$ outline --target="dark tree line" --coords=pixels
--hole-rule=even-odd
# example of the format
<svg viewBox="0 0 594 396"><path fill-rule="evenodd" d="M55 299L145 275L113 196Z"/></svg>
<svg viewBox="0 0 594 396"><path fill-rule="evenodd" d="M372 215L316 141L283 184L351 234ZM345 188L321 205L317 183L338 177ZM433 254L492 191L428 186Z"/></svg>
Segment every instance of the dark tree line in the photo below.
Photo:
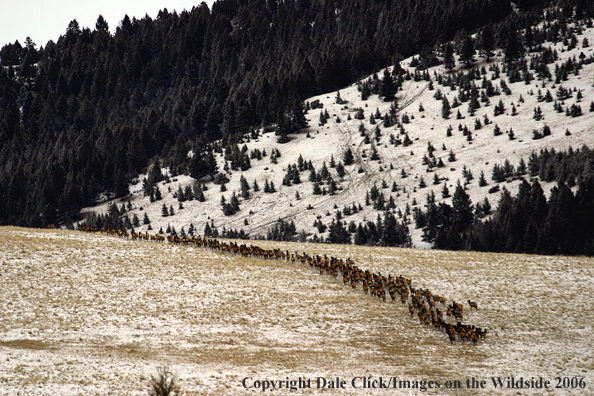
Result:
<svg viewBox="0 0 594 396"><path fill-rule="evenodd" d="M437 204L430 198L426 212L418 211L414 214L417 226L424 227L424 240L434 243L434 248L457 250L461 249L482 251L572 255L594 255L594 151L585 146L580 149L563 152L552 150L542 150L539 154L533 153L528 162L526 171L532 177L532 181L522 180L517 194L513 196L504 188L492 216L482 219L489 211L483 202L473 205L468 195L459 184L450 205L444 202ZM547 199L538 179L548 182L557 182Z"/></svg>
<svg viewBox="0 0 594 396"><path fill-rule="evenodd" d="M314 225L321 234L328 229L328 237L324 239L316 234L310 239L315 242L323 242L337 244L349 244L352 242L357 245L378 246L390 246L409 247L412 245L411 238L408 226L403 222L398 221L394 215L389 211L385 211L383 218L379 213L376 222L370 221L364 222L357 225L351 221L347 226L346 221L342 221L340 216L336 216L327 227L318 219ZM266 239L280 241L305 241L309 233L303 231L298 235L293 221L288 222L279 219L275 225L268 230Z"/></svg>

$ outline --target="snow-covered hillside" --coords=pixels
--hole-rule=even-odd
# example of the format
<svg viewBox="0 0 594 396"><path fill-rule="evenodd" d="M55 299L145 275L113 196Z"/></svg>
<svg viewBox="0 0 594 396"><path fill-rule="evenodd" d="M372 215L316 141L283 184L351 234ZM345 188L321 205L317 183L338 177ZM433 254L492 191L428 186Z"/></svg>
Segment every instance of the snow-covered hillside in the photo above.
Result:
<svg viewBox="0 0 594 396"><path fill-rule="evenodd" d="M175 195L179 188L195 184L196 180L184 175L174 175L170 183L158 183L164 199L151 203L142 190L142 174L138 184L131 186L129 218L137 215L141 222L135 231L146 232L149 226L141 224L145 211L150 220L151 234L173 225L179 234L183 226L186 233L191 224L202 235L206 224L214 225L219 230L242 229L253 238L264 235L279 219L294 221L298 232L305 231L310 241L315 233L322 241L328 234L328 230L321 234L313 225L318 220L327 225L331 224L337 210L361 205L362 210L342 217L345 222L375 221L381 212L365 204L366 193L375 185L384 193L387 203L391 196L396 207L392 212L408 220L414 247L427 247L407 210L425 205L427 194L434 191L437 203L443 200L449 203L452 198L442 198L444 183L452 194L459 180L464 185L463 168L469 170L475 178L465 185L473 203L482 202L487 196L492 207L496 207L499 193L488 193L496 183L491 179L492 166L508 160L516 167L522 157L526 162L531 152L542 148L565 150L570 147L594 146L594 112L590 112L590 103L594 102L594 63L587 64L577 73L571 73L567 80L555 85L553 81L535 79L528 84L523 81L509 84L509 76L502 72L498 78L493 68L503 69L503 58L501 54L487 63L481 57L472 68L485 71L476 82L480 89L482 76L502 93L489 98L491 104L481 103L474 116L469 115L468 102L452 110L449 120L442 117L442 102L434 97L439 89L452 105L459 92L437 83L437 75L446 79L456 72L467 73L469 69L459 66L448 74L442 65L427 69L433 88L423 79L405 81L397 96L399 125L384 127L381 118L371 124L372 115L386 116L392 104L373 95L363 101L357 84L329 93L308 99L309 104L319 103L324 107L308 110L309 128L290 136L290 143L279 144L274 133L260 133L256 139L246 137L240 148L245 144L248 154L255 150L265 151L268 155L260 160L251 158L251 168L245 171L231 171L227 173L230 180L224 193L212 182L206 183L205 202L185 201L181 209ZM284 186L283 182L289 166L298 163L299 156L311 163L318 173L325 162L339 187L335 195L314 195L308 171L300 172L301 183ZM594 44L594 29L586 28L578 36L578 46L570 50L562 43L545 43L542 47L556 50L559 59L549 67L554 79L555 64L561 65L568 59L590 58L594 47L583 45L583 38ZM240 211L229 217L222 212L221 195L229 202L233 193L241 196L240 179L242 175L251 186L256 180L261 191L250 190L250 199L240 199ZM555 111L554 102L538 101L539 90L544 97L548 89L555 100L560 86L573 92L572 98L557 101L566 109L575 104L581 107L583 115L574 117ZM349 147L352 151L356 162L345 167L344 177L339 177L335 168L329 168L332 157L338 165ZM436 161L443 160L444 167L428 169L423 160L430 144ZM541 131L546 124L552 135L533 141L533 130ZM104 201L93 207L82 210L84 215L91 211L106 212L108 203ZM509 179L500 184L514 194L520 181ZM265 182L273 182L277 192L271 194L262 192ZM412 57L400 63L404 69L414 73ZM162 216L162 206L173 207L175 215ZM478 181L481 171L485 174L489 185L480 187ZM406 134L412 142L409 146L392 144L397 140L403 141ZM505 113L496 116L493 109L502 101ZM327 124L320 125L320 112L329 113ZM273 149L281 152L274 165L270 160ZM224 170L225 161L222 154L217 156L219 169ZM537 107L541 108L543 117L537 121L533 115ZM359 131L362 124L369 138L368 144ZM461 131L466 126L472 135L471 142ZM542 183L546 194L555 183ZM510 89L510 94L504 93L501 84L503 80ZM363 120L355 118L358 108L363 110ZM375 146L379 160L370 159ZM496 125L502 131L500 136L493 135ZM376 126L380 131L379 141L375 139ZM481 128L475 129L476 120L480 120ZM448 127L452 128L452 136L447 136ZM513 129L513 141L507 134ZM421 177L427 186L421 189ZM492 122L485 126L485 116ZM528 59L538 52L527 53ZM402 123L404 115L410 121ZM376 74L381 78L383 70ZM462 118L457 120L458 110Z"/></svg>

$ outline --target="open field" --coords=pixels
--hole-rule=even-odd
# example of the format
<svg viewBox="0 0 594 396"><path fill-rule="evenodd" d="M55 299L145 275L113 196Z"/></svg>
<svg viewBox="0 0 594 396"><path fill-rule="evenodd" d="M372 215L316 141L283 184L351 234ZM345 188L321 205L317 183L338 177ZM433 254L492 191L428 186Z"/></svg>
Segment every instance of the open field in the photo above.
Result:
<svg viewBox="0 0 594 396"><path fill-rule="evenodd" d="M342 285L342 280L319 275L306 265L233 256L195 247L132 241L77 232L0 228L0 395L143 395L156 368L166 363L177 375L185 395L262 393L261 389L243 390L242 378L278 380L303 378L332 377L338 376L347 381L345 390L325 390L325 394L420 394L419 390L352 389L351 380L357 376L440 381L441 388L423 394L594 394L594 311L594 259L462 252L252 241L255 245L354 259L358 266L385 274L402 275L412 279L414 287L428 288L433 292L459 302L478 301L479 311L465 310L465 322L490 329L485 340L476 345L449 342L446 335L411 319L406 306L384 302ZM492 376L543 377L556 386L555 376L585 378L586 389L522 390L514 389L494 390ZM487 381L485 390L466 390L466 379L472 377ZM463 389L444 389L446 380L461 380ZM296 394L319 394L319 389L304 390ZM273 393L290 393L285 389Z"/></svg>

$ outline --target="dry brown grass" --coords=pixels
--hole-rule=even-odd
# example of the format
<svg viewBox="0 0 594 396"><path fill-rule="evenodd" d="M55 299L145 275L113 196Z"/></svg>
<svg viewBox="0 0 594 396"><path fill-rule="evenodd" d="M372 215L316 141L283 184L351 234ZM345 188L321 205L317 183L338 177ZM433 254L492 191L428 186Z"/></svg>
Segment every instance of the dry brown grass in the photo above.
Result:
<svg viewBox="0 0 594 396"><path fill-rule="evenodd" d="M165 363L180 377L179 386L190 394L236 394L245 392L241 386L242 377L277 379L324 376L375 376L441 380L500 375L555 376L586 376L592 384L593 355L582 346L592 344L592 313L594 268L592 259L487 254L468 252L449 252L325 245L283 244L257 241L253 244L354 259L358 265L373 271L411 277L415 285L460 302L470 299L479 303L478 311L465 310L465 322L489 328L488 339L476 346L468 344L450 345L445 334L420 325L401 304L385 303L343 285L341 279L319 275L307 266L226 255L200 248L143 242L132 242L112 237L71 232L18 229L0 227L0 362L0 394L11 394L19 390L27 394L145 394L148 376ZM344 392L360 395L368 391L348 389Z"/></svg>

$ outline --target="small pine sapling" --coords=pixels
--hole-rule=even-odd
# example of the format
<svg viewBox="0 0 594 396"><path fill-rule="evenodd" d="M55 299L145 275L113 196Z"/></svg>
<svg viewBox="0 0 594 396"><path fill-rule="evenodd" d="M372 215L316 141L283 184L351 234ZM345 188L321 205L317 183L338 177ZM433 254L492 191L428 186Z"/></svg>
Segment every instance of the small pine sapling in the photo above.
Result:
<svg viewBox="0 0 594 396"><path fill-rule="evenodd" d="M499 126L496 124L493 131L494 136L497 136L502 135L502 132Z"/></svg>
<svg viewBox="0 0 594 396"><path fill-rule="evenodd" d="M451 162L455 162L456 160L455 154L454 153L452 149L451 148L448 156L448 161Z"/></svg>
<svg viewBox="0 0 594 396"><path fill-rule="evenodd" d="M481 174L480 172L478 183L480 187L483 187L487 185L487 181L484 173L481 169Z"/></svg>
<svg viewBox="0 0 594 396"><path fill-rule="evenodd" d="M446 183L444 183L443 186L441 193L443 198L448 198L450 197L450 193Z"/></svg>

